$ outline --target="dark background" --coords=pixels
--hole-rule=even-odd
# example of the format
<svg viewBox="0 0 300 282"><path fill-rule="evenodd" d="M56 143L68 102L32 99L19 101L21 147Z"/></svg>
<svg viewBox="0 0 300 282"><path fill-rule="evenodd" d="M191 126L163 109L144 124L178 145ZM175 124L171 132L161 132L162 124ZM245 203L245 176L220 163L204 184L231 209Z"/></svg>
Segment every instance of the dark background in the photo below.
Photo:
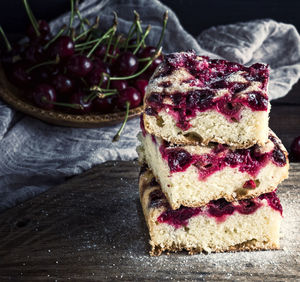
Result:
<svg viewBox="0 0 300 282"><path fill-rule="evenodd" d="M241 21L247 21L252 19L267 18L271 18L277 21L294 24L300 31L300 1L282 0L217 0L162 0L162 2L174 10L185 29L194 35L198 35L203 30L214 25L226 24ZM1 24L7 33L22 33L29 22L27 17L21 0L0 0L0 14ZM37 18L44 18L49 20L68 10L70 5L70 0L29 0L30 5Z"/></svg>

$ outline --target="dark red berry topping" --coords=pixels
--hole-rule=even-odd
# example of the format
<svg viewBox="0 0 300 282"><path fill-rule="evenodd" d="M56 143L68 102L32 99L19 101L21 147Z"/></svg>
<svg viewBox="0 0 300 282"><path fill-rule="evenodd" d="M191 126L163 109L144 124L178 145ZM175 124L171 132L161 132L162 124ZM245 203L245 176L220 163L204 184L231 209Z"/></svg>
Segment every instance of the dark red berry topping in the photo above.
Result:
<svg viewBox="0 0 300 282"><path fill-rule="evenodd" d="M282 207L280 201L275 192L271 192L271 193L264 194L258 197L262 200L265 199L268 201L269 206L270 206L274 209L278 211L282 214Z"/></svg>
<svg viewBox="0 0 300 282"><path fill-rule="evenodd" d="M162 154L163 158L165 158L168 162L169 167L171 172L181 172L186 170L190 165L193 159L192 158L191 154L185 150L180 148L170 148L166 149L165 150L163 146L161 146L160 150Z"/></svg>
<svg viewBox="0 0 300 282"><path fill-rule="evenodd" d="M246 200L239 201L239 205L236 208L239 213L244 214L251 214L255 212L260 206L261 208L261 204L259 203L254 199L244 199Z"/></svg>
<svg viewBox="0 0 300 282"><path fill-rule="evenodd" d="M182 226L186 226L188 223L189 219L201 213L202 209L200 208L194 208L180 207L179 209L175 210L168 209L164 212L158 217L158 222L164 223L168 223L176 228L178 228Z"/></svg>

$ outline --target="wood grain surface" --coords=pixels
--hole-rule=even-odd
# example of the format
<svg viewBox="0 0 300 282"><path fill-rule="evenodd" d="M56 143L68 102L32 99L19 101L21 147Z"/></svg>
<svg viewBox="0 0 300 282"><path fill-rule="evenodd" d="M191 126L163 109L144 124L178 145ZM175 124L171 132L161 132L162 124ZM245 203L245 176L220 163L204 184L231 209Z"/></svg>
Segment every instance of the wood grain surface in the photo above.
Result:
<svg viewBox="0 0 300 282"><path fill-rule="evenodd" d="M300 204L299 188L300 176L300 163L291 163L290 177L277 189L284 208L284 219L282 229L281 250L276 251L206 254L190 256L185 253L166 255L159 257L150 257L148 242L149 238L138 198L137 180L138 176L138 166L136 162L108 162L94 168L80 176L75 177L39 196L1 214L0 219L0 281L34 281L38 280L51 281L103 281L122 280L126 281L165 280L240 280L293 281L300 280L300 214L299 210Z"/></svg>

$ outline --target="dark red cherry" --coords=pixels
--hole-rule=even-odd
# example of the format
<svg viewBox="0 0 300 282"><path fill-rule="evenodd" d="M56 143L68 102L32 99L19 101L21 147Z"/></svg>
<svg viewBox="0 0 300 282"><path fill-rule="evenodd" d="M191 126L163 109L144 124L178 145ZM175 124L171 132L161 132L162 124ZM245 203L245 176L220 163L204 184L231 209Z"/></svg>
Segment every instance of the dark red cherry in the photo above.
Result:
<svg viewBox="0 0 300 282"><path fill-rule="evenodd" d="M143 99L146 91L146 88L148 84L148 80L143 79L139 79L134 82L134 86L137 90L138 89L142 96L142 100Z"/></svg>
<svg viewBox="0 0 300 282"><path fill-rule="evenodd" d="M127 88L128 86L128 84L126 80L115 80L111 82L111 88L113 89L117 89L119 92Z"/></svg>
<svg viewBox="0 0 300 282"><path fill-rule="evenodd" d="M119 95L117 103L117 107L121 110L125 110L126 108L126 102L128 101L130 104L130 108L134 108L140 105L142 99L141 95L139 91L132 87L129 87L119 92Z"/></svg>
<svg viewBox="0 0 300 282"><path fill-rule="evenodd" d="M300 136L296 137L293 141L291 145L291 152L293 157L295 157L295 159L300 161Z"/></svg>
<svg viewBox="0 0 300 282"><path fill-rule="evenodd" d="M225 215L229 215L233 213L235 209L235 207L230 203L225 200L226 199L220 198L222 199L211 201L208 205L208 213L212 216L217 217L221 217Z"/></svg>
<svg viewBox="0 0 300 282"><path fill-rule="evenodd" d="M98 86L102 88L107 88L108 78L105 74L103 77L103 71L100 69L93 69L95 70L91 71L87 77L88 82L90 86ZM102 79L102 81L101 85L99 85L101 81Z"/></svg>
<svg viewBox="0 0 300 282"><path fill-rule="evenodd" d="M156 48L152 46L148 46L144 48L139 50L137 55L138 55L139 58L145 58L150 57L156 52Z"/></svg>
<svg viewBox="0 0 300 282"><path fill-rule="evenodd" d="M215 94L213 91L209 90L195 90L189 92L186 97L186 104L188 108L196 108L200 110L200 111L204 111L212 107L213 104L212 99L214 98Z"/></svg>
<svg viewBox="0 0 300 282"><path fill-rule="evenodd" d="M174 210L170 209L170 208L165 211L158 217L158 221L161 222L167 223L175 227L176 228L187 225L190 218L194 216L197 216L202 211L201 207L196 208L186 207L183 206L176 210Z"/></svg>
<svg viewBox="0 0 300 282"><path fill-rule="evenodd" d="M216 104L217 110L221 113L227 116L231 117L235 117L239 112L241 108L241 104L232 102L227 98L221 98Z"/></svg>
<svg viewBox="0 0 300 282"><path fill-rule="evenodd" d="M183 171L189 167L191 163L192 159L192 157L190 153L183 149L177 148L173 148L175 149L168 149L167 152L167 158L169 167L171 172L176 172Z"/></svg>
<svg viewBox="0 0 300 282"><path fill-rule="evenodd" d="M40 43L36 42L37 43L31 44L25 49L25 51L24 56L26 60L30 62L32 64L36 64L42 61L44 57L44 51L43 47Z"/></svg>
<svg viewBox="0 0 300 282"><path fill-rule="evenodd" d="M20 87L28 87L31 85L32 81L32 76L28 73L26 71L27 67L28 69L28 64L22 61L20 61L13 64L10 72L9 73L8 77L10 81Z"/></svg>
<svg viewBox="0 0 300 282"><path fill-rule="evenodd" d="M94 58L92 62L93 64L93 69L101 70L101 71L110 75L111 73L111 72L110 68L108 64L102 61L102 59L98 58Z"/></svg>
<svg viewBox="0 0 300 282"><path fill-rule="evenodd" d="M44 20L38 20L38 28L41 37L45 37L46 35L50 33L50 28L48 22ZM26 33L27 35L30 39L33 39L37 38L37 35L32 25L30 24L27 29Z"/></svg>
<svg viewBox="0 0 300 282"><path fill-rule="evenodd" d="M52 86L53 84L55 88L58 93L65 94L70 93L74 88L74 83L72 79L67 76L62 74L57 74L59 75L54 76L52 80Z"/></svg>
<svg viewBox="0 0 300 282"><path fill-rule="evenodd" d="M268 99L260 93L258 92L253 92L248 94L248 102L251 109L257 111L266 111L268 107Z"/></svg>
<svg viewBox="0 0 300 282"><path fill-rule="evenodd" d="M75 55L71 56L66 65L68 71L72 76L77 77L83 77L87 75L92 69L92 63L89 58L88 58L84 55L82 55L78 54L80 55Z"/></svg>
<svg viewBox="0 0 300 282"><path fill-rule="evenodd" d="M143 58L152 57L156 52L157 51L155 47L151 46L148 46L143 49L141 49L138 55L139 58ZM154 71L157 67L157 66L161 64L163 60L163 56L161 55L155 59L152 63L147 70L147 71L150 75L151 76ZM144 64L146 64L145 62Z"/></svg>
<svg viewBox="0 0 300 282"><path fill-rule="evenodd" d="M33 99L36 105L41 108L48 110L49 110L54 108L54 104L52 104L52 102L56 102L56 94L55 90L51 85L47 84L40 84L36 86L32 94L33 95Z"/></svg>
<svg viewBox="0 0 300 282"><path fill-rule="evenodd" d="M261 205L254 200L250 199L246 199L246 200L239 201L239 205L236 208L239 213L244 214L251 214L255 212Z"/></svg>
<svg viewBox="0 0 300 282"><path fill-rule="evenodd" d="M119 55L119 56L115 62L114 65L114 72L121 76L129 76L133 74L137 71L138 67L138 60L136 56L131 52L127 51Z"/></svg>
<svg viewBox="0 0 300 282"><path fill-rule="evenodd" d="M116 99L115 95L114 95L103 98L98 98L98 97L94 99L92 103L93 103L93 110L97 112L104 113L110 113L114 110L117 98Z"/></svg>
<svg viewBox="0 0 300 282"><path fill-rule="evenodd" d="M60 59L64 59L69 57L73 55L75 51L75 48L73 40L68 36L60 36L50 47L49 46L50 50L51 57L55 58L58 55Z"/></svg>
<svg viewBox="0 0 300 282"><path fill-rule="evenodd" d="M93 55L102 59L106 56L105 55L107 47L106 45L101 45L94 51ZM117 47L114 51L114 47L112 44L109 49L108 54L113 56L116 57L120 54L120 51ZM115 62L116 58L112 58L112 63ZM108 57L109 59L112 57Z"/></svg>
<svg viewBox="0 0 300 282"><path fill-rule="evenodd" d="M81 108L79 109L74 109L73 112L80 114L88 113L91 112L92 106L92 102L89 100L87 100L87 95L80 91L79 91L71 95L70 102L72 104L77 104L81 106Z"/></svg>

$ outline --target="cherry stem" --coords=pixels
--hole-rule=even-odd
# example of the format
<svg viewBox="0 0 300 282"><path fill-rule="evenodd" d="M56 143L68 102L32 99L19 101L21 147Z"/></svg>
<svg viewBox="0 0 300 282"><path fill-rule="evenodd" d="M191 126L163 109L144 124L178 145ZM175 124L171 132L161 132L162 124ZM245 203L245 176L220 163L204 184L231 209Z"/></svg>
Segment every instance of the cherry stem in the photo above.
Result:
<svg viewBox="0 0 300 282"><path fill-rule="evenodd" d="M147 37L151 29L151 25L148 25L148 26L144 34L139 42L137 46L133 52L134 56L136 53L144 42L145 38Z"/></svg>
<svg viewBox="0 0 300 282"><path fill-rule="evenodd" d="M109 64L113 63L112 62L112 59L116 57L117 56L113 56L113 55L117 48L121 39L122 39L122 35L119 35L117 38L115 44L114 42L114 47L112 51L112 56L109 56L109 53L108 56L110 57Z"/></svg>
<svg viewBox="0 0 300 282"><path fill-rule="evenodd" d="M122 125L115 136L114 136L112 141L115 142L119 140L120 138L120 136L125 126L128 119L129 114L130 102L128 101L126 101L126 113L124 121L123 121Z"/></svg>
<svg viewBox="0 0 300 282"><path fill-rule="evenodd" d="M83 109L83 106L79 104L73 104L58 102L49 101L47 98L48 97L43 96L41 100L44 102L46 102L50 104L62 106L69 107L75 109Z"/></svg>
<svg viewBox="0 0 300 282"><path fill-rule="evenodd" d="M92 30L97 28L99 24L99 17L96 17L96 19L94 25L92 26L88 29L80 34L76 37L75 37L74 41L77 41L78 40L89 33L91 30L92 32Z"/></svg>
<svg viewBox="0 0 300 282"><path fill-rule="evenodd" d="M117 90L109 89L103 89L97 86L94 86L89 89L93 92L85 98L84 97L84 102L92 101L97 97L101 99L102 99L108 96L114 95L118 93ZM104 92L106 93L103 93Z"/></svg>
<svg viewBox="0 0 300 282"><path fill-rule="evenodd" d="M134 24L133 22L128 32L127 37L125 43L125 50L126 52L128 48L128 44L133 35L133 34L135 31L136 27L136 23L137 19L136 20L136 16L135 14L135 19Z"/></svg>
<svg viewBox="0 0 300 282"><path fill-rule="evenodd" d="M111 28L102 36L98 39L97 39L96 43L90 51L87 56L89 59L90 57L102 41L110 36L111 38L111 33L113 32L114 28L113 26L112 28Z"/></svg>
<svg viewBox="0 0 300 282"><path fill-rule="evenodd" d="M34 16L30 7L27 1L28 0L23 0L23 3L26 10L27 14L34 29L36 33L37 37L39 37L40 36L39 27L38 23Z"/></svg>
<svg viewBox="0 0 300 282"><path fill-rule="evenodd" d="M11 45L1 25L0 26L0 32L5 42L6 47L8 52L10 52L12 49Z"/></svg>
<svg viewBox="0 0 300 282"><path fill-rule="evenodd" d="M76 0L75 7L75 11L76 15L78 18L80 22L80 29L81 31L85 31L86 29L84 19L82 17L78 7L79 3L79 2L80 1Z"/></svg>
<svg viewBox="0 0 300 282"><path fill-rule="evenodd" d="M72 27L74 19L74 0L70 0L71 12L70 10L71 15L70 13L69 24L69 35L74 35L72 33ZM72 37L72 39L74 39L73 36Z"/></svg>
<svg viewBox="0 0 300 282"><path fill-rule="evenodd" d="M106 62L110 47L112 42L113 36L114 36L117 29L117 15L114 11L114 23L112 27L112 33L110 35L107 46L106 47L105 55L103 61ZM113 56L113 53L112 54Z"/></svg>
<svg viewBox="0 0 300 282"><path fill-rule="evenodd" d="M142 29L140 21L140 16L135 9L134 12L136 19L136 26L137 28L136 29L137 41L138 45L140 41L140 37L143 32Z"/></svg>
<svg viewBox="0 0 300 282"><path fill-rule="evenodd" d="M161 46L163 38L164 38L165 31L168 19L168 11L165 11L163 18L163 26L159 41L156 47L156 49L159 49L160 45Z"/></svg>
<svg viewBox="0 0 300 282"><path fill-rule="evenodd" d="M155 59L161 55L162 48L160 47L159 49L154 55L149 62L145 65L143 69L142 69L138 72L130 76L122 77L110 77L110 80L126 80L134 78L142 74L152 63Z"/></svg>
<svg viewBox="0 0 300 282"><path fill-rule="evenodd" d="M142 58L138 59L138 62L146 62L152 59L150 58L152 57L145 57L147 58Z"/></svg>
<svg viewBox="0 0 300 282"><path fill-rule="evenodd" d="M31 67L26 70L27 73L29 73L35 69L40 67L43 66L47 65L58 64L59 62L59 56L57 56L55 60L52 60L40 63Z"/></svg>
<svg viewBox="0 0 300 282"><path fill-rule="evenodd" d="M45 50L54 42L61 36L64 31L65 31L66 27L64 25L64 27L60 29L58 33L49 41L47 43L43 48Z"/></svg>

